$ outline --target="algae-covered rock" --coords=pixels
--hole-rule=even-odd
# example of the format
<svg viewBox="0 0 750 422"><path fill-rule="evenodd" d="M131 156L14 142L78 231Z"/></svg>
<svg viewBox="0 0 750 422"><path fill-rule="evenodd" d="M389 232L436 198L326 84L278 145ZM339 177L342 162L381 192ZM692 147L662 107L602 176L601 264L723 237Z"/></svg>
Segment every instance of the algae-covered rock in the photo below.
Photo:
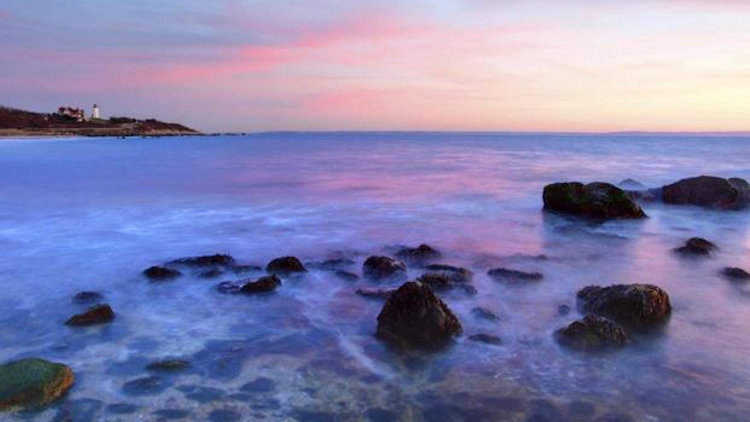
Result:
<svg viewBox="0 0 750 422"><path fill-rule="evenodd" d="M396 279L399 280L406 279L406 265L399 260L383 256L369 256L363 264L362 273L365 278L373 281L390 280Z"/></svg>
<svg viewBox="0 0 750 422"><path fill-rule="evenodd" d="M422 244L415 248L407 247L401 249L396 253L396 257L411 265L421 265L438 259L442 256L441 253L429 245L426 244Z"/></svg>
<svg viewBox="0 0 750 422"><path fill-rule="evenodd" d="M266 271L271 274L283 276L288 276L293 274L304 273L308 271L297 257L288 256L286 257L277 258L268 263L266 267Z"/></svg>
<svg viewBox="0 0 750 422"><path fill-rule="evenodd" d="M695 237L697 238L692 238L686 241L684 245L674 250L678 253L687 256L691 255L698 256L709 256L711 252L717 249L717 246L713 243L705 239Z"/></svg>
<svg viewBox="0 0 750 422"><path fill-rule="evenodd" d="M557 341L564 346L580 350L585 350L590 351L621 347L625 345L630 341L625 330L622 326L611 320L603 317L592 315L588 315L581 320L572 323L566 327L556 331L555 336Z"/></svg>
<svg viewBox="0 0 750 422"><path fill-rule="evenodd" d="M31 358L11 362L0 366L0 410L40 406L48 404L62 396L74 383L74 375L71 369L64 364L54 363L39 358Z"/></svg>
<svg viewBox="0 0 750 422"><path fill-rule="evenodd" d="M609 183L595 182L584 185L578 182L571 182L567 183L556 183L545 186L543 195L544 207L547 210L601 220L612 219L638 219L646 216L640 206L623 190Z"/></svg>
<svg viewBox="0 0 750 422"><path fill-rule="evenodd" d="M633 284L629 285L615 285L606 287L594 286L589 286L579 291L578 296L582 310L588 313L606 317L628 327L635 328L649 328L665 323L671 314L671 304L668 294L662 289L654 285L640 284Z"/></svg>
<svg viewBox="0 0 750 422"><path fill-rule="evenodd" d="M700 176L681 180L662 188L662 199L666 204L687 205L692 205L725 210L739 210L747 207L750 202L750 187L745 179L735 178L727 179L710 176Z"/></svg>

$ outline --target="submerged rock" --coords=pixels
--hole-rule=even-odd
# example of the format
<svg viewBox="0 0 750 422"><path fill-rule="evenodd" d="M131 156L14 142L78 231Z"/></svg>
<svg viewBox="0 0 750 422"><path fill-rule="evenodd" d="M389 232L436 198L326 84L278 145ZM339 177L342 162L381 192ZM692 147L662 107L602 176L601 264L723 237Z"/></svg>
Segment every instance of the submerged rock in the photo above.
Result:
<svg viewBox="0 0 750 422"><path fill-rule="evenodd" d="M632 284L630 285L615 285L607 287L593 286L586 287L578 292L579 305L585 312L609 318L625 326L636 328L648 328L666 323L671 313L671 306L668 294L662 289L654 285L640 284Z"/></svg>
<svg viewBox="0 0 750 422"><path fill-rule="evenodd" d="M258 272L263 271L263 268L259 266L255 265L248 265L245 264L241 265L235 265L231 267L231 271L238 274L250 272Z"/></svg>
<svg viewBox="0 0 750 422"><path fill-rule="evenodd" d="M471 310L471 312L475 317L483 319L490 321L499 321L500 319L495 313L488 309L483 307L476 307Z"/></svg>
<svg viewBox="0 0 750 422"><path fill-rule="evenodd" d="M262 277L255 281L249 282L245 284L240 288L239 292L242 293L247 294L268 293L273 291L281 285L281 280L275 275L271 275Z"/></svg>
<svg viewBox="0 0 750 422"><path fill-rule="evenodd" d="M201 272L197 275L201 278L214 278L219 277L225 273L226 272L222 269L218 268L213 268Z"/></svg>
<svg viewBox="0 0 750 422"><path fill-rule="evenodd" d="M355 261L345 257L339 257L337 258L331 258L321 262L315 262L307 263L307 266L318 269L325 270L333 271L340 270L355 264Z"/></svg>
<svg viewBox="0 0 750 422"><path fill-rule="evenodd" d="M407 282L390 295L377 318L377 335L387 341L404 346L420 348L438 346L443 345L462 332L462 326L458 319L445 303L436 296L428 286L418 282Z"/></svg>
<svg viewBox="0 0 750 422"><path fill-rule="evenodd" d="M721 273L724 277L734 281L750 281L750 273L741 268L733 267L727 267L722 270Z"/></svg>
<svg viewBox="0 0 750 422"><path fill-rule="evenodd" d="M50 362L42 359L30 358L7 363L0 366L0 411L17 408L28 408L46 405L54 401L66 393L73 384L75 379L73 372L69 367L63 364Z"/></svg>
<svg viewBox="0 0 750 422"><path fill-rule="evenodd" d="M465 268L442 264L433 264L423 267L429 272L425 274L438 274L447 277L454 283L468 283L472 281L473 277L473 272Z"/></svg>
<svg viewBox="0 0 750 422"><path fill-rule="evenodd" d="M155 362L154 362L146 366L146 370L157 372L175 372L185 370L190 368L191 364L189 361L181 359L167 359Z"/></svg>
<svg viewBox="0 0 750 422"><path fill-rule="evenodd" d="M586 185L578 182L558 183L545 186L543 196L544 206L546 210L603 220L610 219L638 219L646 216L642 209L631 198L625 191L611 184L599 182L590 183Z"/></svg>
<svg viewBox="0 0 750 422"><path fill-rule="evenodd" d="M108 304L102 304L91 307L86 311L80 314L77 314L68 319L65 324L71 326L87 326L106 323L111 321L115 318L115 314Z"/></svg>
<svg viewBox="0 0 750 422"><path fill-rule="evenodd" d="M144 377L132 380L125 383L122 388L124 393L130 396L141 396L154 395L160 393L170 387L169 384L165 382L165 380L156 376L151 376L149 377Z"/></svg>
<svg viewBox="0 0 750 422"><path fill-rule="evenodd" d="M511 284L521 284L543 280L543 274L536 272L526 272L504 268L496 268L488 271L488 276L497 281L505 282Z"/></svg>
<svg viewBox="0 0 750 422"><path fill-rule="evenodd" d="M483 333L475 334L468 337L470 341L480 342L493 345L501 345L502 341L500 337L494 335Z"/></svg>
<svg viewBox="0 0 750 422"><path fill-rule="evenodd" d="M145 276L153 281L159 281L172 279L182 275L182 273L177 270L159 266L152 266L142 272Z"/></svg>
<svg viewBox="0 0 750 422"><path fill-rule="evenodd" d="M217 254L213 255L210 255L194 257L181 258L167 262L167 265L195 267L208 267L225 266L227 267L235 265L236 261L232 256L223 254Z"/></svg>
<svg viewBox="0 0 750 422"><path fill-rule="evenodd" d="M600 350L610 348L616 348L624 346L630 341L624 328L617 323L607 318L593 315L588 315L581 320L576 321L564 328L559 329L555 334L555 338L561 345L581 350Z"/></svg>
<svg viewBox="0 0 750 422"><path fill-rule="evenodd" d="M304 273L308 271L303 265L298 258L290 256L277 258L267 264L266 271L271 274L283 276L288 276L293 274Z"/></svg>
<svg viewBox="0 0 750 422"><path fill-rule="evenodd" d="M365 288L361 288L356 290L356 294L357 294L366 298L384 300L388 298L392 293L396 291L396 289L381 289Z"/></svg>
<svg viewBox="0 0 750 422"><path fill-rule="evenodd" d="M100 293L91 291L84 291L76 294L73 298L73 302L77 304L91 304L99 301L103 299L103 297Z"/></svg>
<svg viewBox="0 0 750 422"><path fill-rule="evenodd" d="M436 273L425 273L416 280L426 285L435 291L443 291L452 290L457 288L461 289L470 294L476 294L476 289L472 286L466 283L456 283L450 278L442 274Z"/></svg>
<svg viewBox="0 0 750 422"><path fill-rule="evenodd" d="M738 178L726 179L710 176L701 176L682 180L662 188L662 199L666 204L687 205L693 205L717 209L730 210L738 210L747 207L750 200L750 187L746 180Z"/></svg>
<svg viewBox="0 0 750 422"><path fill-rule="evenodd" d="M398 260L389 257L381 256L371 256L366 259L363 265L362 273L364 277L370 280L377 281L388 279L402 280L406 278L406 267L404 263Z"/></svg>
<svg viewBox="0 0 750 422"><path fill-rule="evenodd" d="M340 279L351 282L355 282L355 281L359 280L359 276L356 274L349 272L341 270L334 271L334 275Z"/></svg>
<svg viewBox="0 0 750 422"><path fill-rule="evenodd" d="M414 265L421 265L441 258L441 253L432 247L426 244L422 244L415 248L406 247L401 249L396 253L396 257L407 263Z"/></svg>
<svg viewBox="0 0 750 422"><path fill-rule="evenodd" d="M717 248L717 246L711 242L705 239L701 238L692 238L685 242L687 243L683 246L675 249L675 251L683 255L688 255L709 256L711 252Z"/></svg>

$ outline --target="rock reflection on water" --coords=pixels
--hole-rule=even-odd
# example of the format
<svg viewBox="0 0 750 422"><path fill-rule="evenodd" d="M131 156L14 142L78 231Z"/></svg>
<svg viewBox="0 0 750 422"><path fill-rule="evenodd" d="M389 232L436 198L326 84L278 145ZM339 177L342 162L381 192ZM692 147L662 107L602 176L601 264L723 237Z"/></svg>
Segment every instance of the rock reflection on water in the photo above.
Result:
<svg viewBox="0 0 750 422"><path fill-rule="evenodd" d="M568 180L616 182L631 177L651 187L703 172L749 178L750 143L742 139L710 139L418 134L271 134L218 140L210 138L110 143L106 140L0 144L0 233L0 362L33 355L67 363L76 371L77 383L65 399L47 409L0 415L0 420L129 420L472 421L708 421L741 420L750 412L750 366L746 358L750 339L748 286L721 278L723 267L750 268L750 213L727 213L646 203L647 220L598 224L541 213L541 189L548 182ZM384 301L357 296L356 289L389 289L399 284L341 277L321 263L336 258L346 273L361 276L361 266L367 255L393 255L400 245L431 244L443 253L439 263L470 269L476 294L457 289L438 292L463 323L465 334L449 347L436 353L394 351L374 337L375 319ZM574 295L582 286L651 282L669 291L675 310L665 330L638 338L623 351L589 354L562 350L553 340L553 331L581 318ZM263 265L276 257L293 255L310 264L306 275L284 278L276 292L256 297L219 294L216 284L262 275L257 267L246 267L248 273L191 271L172 281L151 284L140 271L176 258L217 253L230 253L240 264ZM81 328L66 327L63 321L87 307L71 300L80 291L100 292L117 314L113 323ZM714 241L719 247L708 260L685 259L671 251L695 235ZM495 281L486 273L495 267L544 274L541 280L520 285ZM166 359L182 359L191 364L180 371L153 371L147 366ZM499 345L470 340L475 335L501 339ZM407 278L418 278L424 271L410 266Z"/></svg>

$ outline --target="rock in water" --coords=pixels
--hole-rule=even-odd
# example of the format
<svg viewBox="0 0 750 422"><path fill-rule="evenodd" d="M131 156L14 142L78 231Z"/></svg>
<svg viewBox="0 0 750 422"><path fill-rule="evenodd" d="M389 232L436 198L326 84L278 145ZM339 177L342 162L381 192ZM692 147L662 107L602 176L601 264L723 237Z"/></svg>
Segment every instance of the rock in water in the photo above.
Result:
<svg viewBox="0 0 750 422"><path fill-rule="evenodd" d="M100 293L91 291L84 291L76 294L73 298L73 302L77 304L91 304L99 301L103 299L103 297Z"/></svg>
<svg viewBox="0 0 750 422"><path fill-rule="evenodd" d="M585 185L578 182L556 183L545 186L543 195L544 207L547 210L601 220L612 219L632 219L645 218L645 214L638 204L636 204L626 192L609 183L596 182Z"/></svg>
<svg viewBox="0 0 750 422"><path fill-rule="evenodd" d="M701 238L691 238L686 242L684 246L675 249L675 251L681 254L686 255L690 255L709 256L711 252L717 248L717 246L711 242L705 239Z"/></svg>
<svg viewBox="0 0 750 422"><path fill-rule="evenodd" d="M429 274L438 274L449 278L453 283L467 283L471 282L473 275L472 271L465 268L441 264L432 264L425 267Z"/></svg>
<svg viewBox="0 0 750 422"><path fill-rule="evenodd" d="M223 254L218 254L214 255L210 255L194 257L182 258L167 262L167 265L178 265L192 267L209 267L224 266L229 267L234 266L236 262L234 258L231 256Z"/></svg>
<svg viewBox="0 0 750 422"><path fill-rule="evenodd" d="M582 311L609 318L625 326L635 328L647 328L663 324L667 321L671 313L671 306L668 294L658 286L642 284L633 284L629 285L615 285L607 287L593 286L586 287L578 292L578 297Z"/></svg>
<svg viewBox="0 0 750 422"><path fill-rule="evenodd" d="M492 345L501 345L502 341L500 337L490 334L484 333L475 334L467 337L472 341L484 343Z"/></svg>
<svg viewBox="0 0 750 422"><path fill-rule="evenodd" d="M412 281L404 284L397 290L389 296L378 317L377 335L384 340L407 347L426 348L443 345L462 332L462 326L458 319L443 301L438 298L429 288L421 283Z"/></svg>
<svg viewBox="0 0 750 422"><path fill-rule="evenodd" d="M743 269L734 267L727 267L722 270L721 273L723 276L731 280L738 281L750 281L750 273L749 273Z"/></svg>
<svg viewBox="0 0 750 422"><path fill-rule="evenodd" d="M249 282L243 285L240 289L240 293L250 294L265 293L269 293L275 290L281 285L281 280L275 275L271 275L262 277L255 281Z"/></svg>
<svg viewBox="0 0 750 422"><path fill-rule="evenodd" d="M576 349L583 350L598 350L621 347L625 345L630 341L625 330L622 326L611 320L603 317L592 315L588 315L581 320L575 321L566 327L556 331L555 336L558 342L562 345Z"/></svg>
<svg viewBox="0 0 750 422"><path fill-rule="evenodd" d="M392 279L401 280L406 278L406 267L404 263L398 260L389 257L381 256L369 256L363 265L362 273L364 277L370 280L377 281L388 279Z"/></svg>
<svg viewBox="0 0 750 422"><path fill-rule="evenodd" d="M192 366L189 361L181 359L167 359L155 362L154 362L146 366L146 370L157 372L175 372L184 370L188 369Z"/></svg>
<svg viewBox="0 0 750 422"><path fill-rule="evenodd" d="M666 204L693 205L718 209L731 210L738 210L747 207L750 200L750 187L746 180L737 178L727 179L710 176L702 176L680 180L676 183L662 187L662 199Z"/></svg>
<svg viewBox="0 0 750 422"><path fill-rule="evenodd" d="M182 275L181 272L176 270L159 266L153 266L143 271L143 273L145 276L153 281L159 281L172 279Z"/></svg>
<svg viewBox="0 0 750 422"><path fill-rule="evenodd" d="M45 405L52 402L64 394L74 384L74 374L70 368L62 364L50 362L42 359L32 358L11 362L0 366L0 411L15 408L25 408Z"/></svg>
<svg viewBox="0 0 750 422"><path fill-rule="evenodd" d="M539 281L543 279L543 275L538 272L531 272L531 273L515 270L503 268L490 269L487 274L493 279L497 281L506 282L510 284L523 284L525 283Z"/></svg>
<svg viewBox="0 0 750 422"><path fill-rule="evenodd" d="M390 295L396 291L396 289L379 289L365 288L357 289L355 293L361 296L366 298L373 299L386 300Z"/></svg>
<svg viewBox="0 0 750 422"><path fill-rule="evenodd" d="M80 314L75 315L68 319L65 324L71 326L87 326L105 323L112 321L116 315L108 304L100 304L102 305L97 305L90 308L86 311Z"/></svg>
<svg viewBox="0 0 750 422"><path fill-rule="evenodd" d="M300 260L295 257L288 256L274 259L266 266L266 271L271 274L283 276L288 276L294 274L307 272L307 270L300 261Z"/></svg>
<svg viewBox="0 0 750 422"><path fill-rule="evenodd" d="M422 244L415 248L403 248L396 253L396 257L412 265L421 265L441 258L441 253L432 247L426 244Z"/></svg>

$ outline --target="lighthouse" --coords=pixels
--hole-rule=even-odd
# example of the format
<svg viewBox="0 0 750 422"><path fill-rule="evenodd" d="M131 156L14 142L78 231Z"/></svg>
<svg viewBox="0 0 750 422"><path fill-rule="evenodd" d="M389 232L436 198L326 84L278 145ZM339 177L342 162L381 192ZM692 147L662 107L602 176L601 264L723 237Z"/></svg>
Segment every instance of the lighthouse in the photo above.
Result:
<svg viewBox="0 0 750 422"><path fill-rule="evenodd" d="M97 104L94 104L93 106L92 115L92 119L100 119L100 110Z"/></svg>

